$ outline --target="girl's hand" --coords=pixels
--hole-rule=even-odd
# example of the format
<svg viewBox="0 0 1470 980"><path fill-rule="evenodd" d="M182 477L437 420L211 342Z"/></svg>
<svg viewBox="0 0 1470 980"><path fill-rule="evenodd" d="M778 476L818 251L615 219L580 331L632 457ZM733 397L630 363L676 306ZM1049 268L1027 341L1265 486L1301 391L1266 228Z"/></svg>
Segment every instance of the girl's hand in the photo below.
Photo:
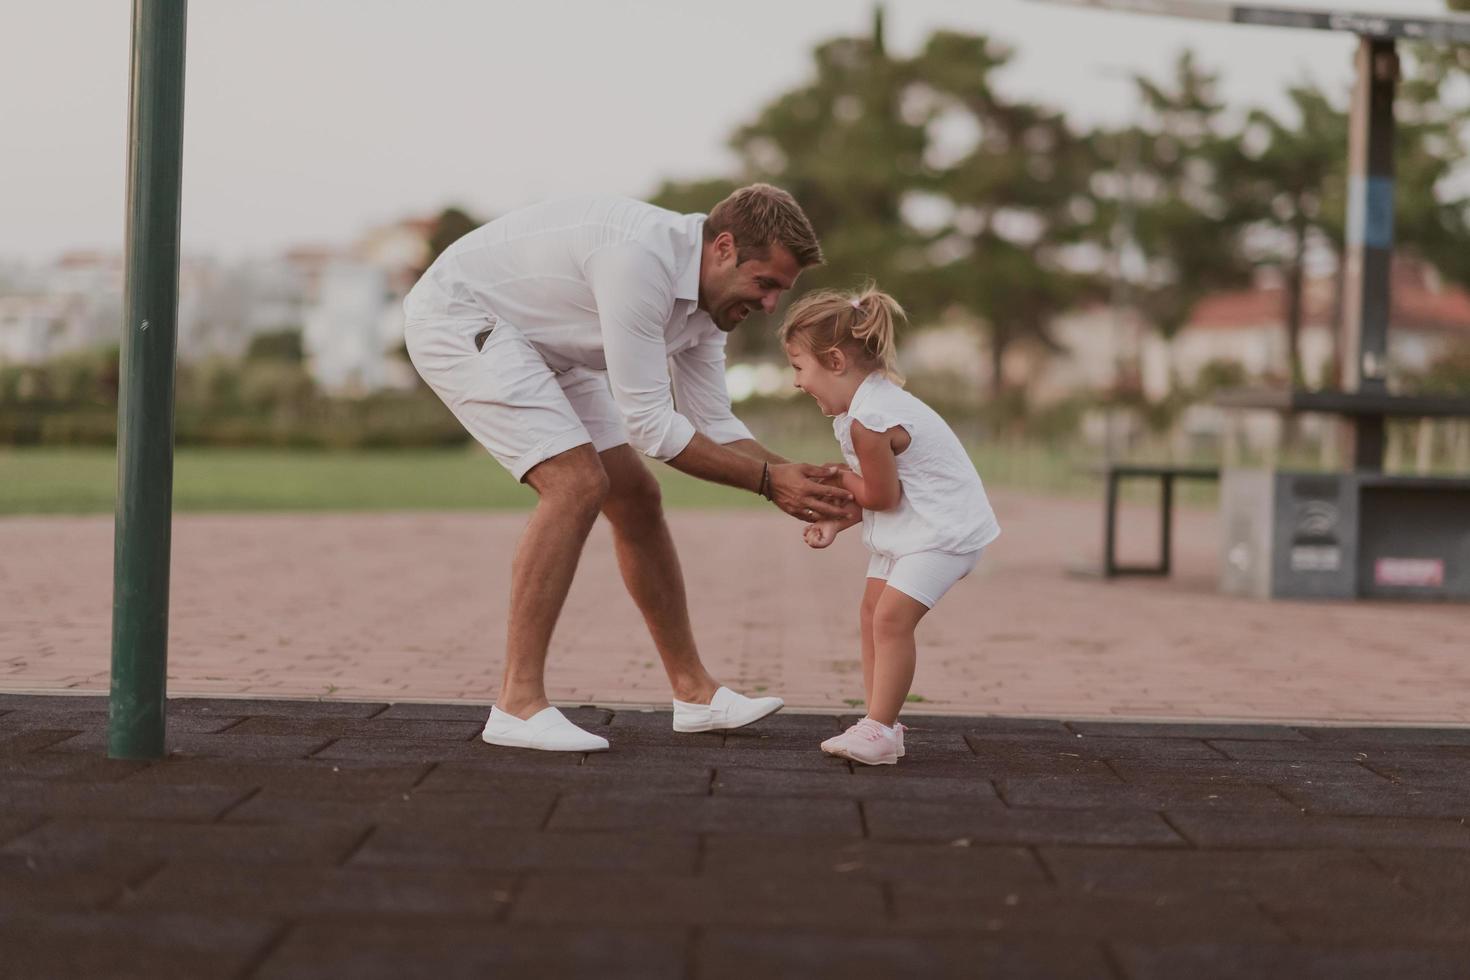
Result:
<svg viewBox="0 0 1470 980"><path fill-rule="evenodd" d="M808 525L803 532L803 537L808 546L814 549L822 549L830 545L835 539L842 526L838 521L828 520L821 520Z"/></svg>

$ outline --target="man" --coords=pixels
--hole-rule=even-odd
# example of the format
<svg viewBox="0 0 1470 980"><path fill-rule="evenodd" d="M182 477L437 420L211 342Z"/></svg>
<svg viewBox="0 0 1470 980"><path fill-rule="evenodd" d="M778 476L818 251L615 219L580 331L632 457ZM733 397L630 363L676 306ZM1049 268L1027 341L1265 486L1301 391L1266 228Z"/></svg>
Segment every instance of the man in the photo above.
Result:
<svg viewBox="0 0 1470 980"><path fill-rule="evenodd" d="M575 726L548 703L544 686L546 651L585 541L599 512L609 518L623 580L644 617L672 685L676 731L709 731L743 727L781 708L780 698L747 698L717 684L701 662L693 636L678 558L661 509L659 485L637 454L653 457L695 477L760 493L788 513L806 521L842 514L847 492L822 483L834 470L788 462L763 448L732 413L724 378L725 334L756 310L770 313L804 268L821 262L821 250L809 222L791 195L768 185L752 185L734 193L706 215L681 215L625 198L586 197L531 206L493 221L455 242L433 263L405 300L407 349L417 370L478 442L540 497L513 560L504 682L482 736L490 744L580 752L605 750L608 741Z"/></svg>

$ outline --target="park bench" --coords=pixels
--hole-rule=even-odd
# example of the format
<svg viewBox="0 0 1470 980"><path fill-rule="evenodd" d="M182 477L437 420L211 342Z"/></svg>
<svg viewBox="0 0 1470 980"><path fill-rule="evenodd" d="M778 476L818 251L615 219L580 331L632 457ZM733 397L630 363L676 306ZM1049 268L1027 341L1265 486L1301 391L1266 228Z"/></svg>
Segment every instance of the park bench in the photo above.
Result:
<svg viewBox="0 0 1470 980"><path fill-rule="evenodd" d="M1106 579L1127 575L1145 575L1168 576L1171 568L1173 492L1175 480L1213 481L1220 478L1220 467L1161 464L1129 464L1109 463L1098 469L1106 483L1104 526L1104 543L1101 567L1095 571ZM1159 506L1160 548L1157 564L1120 564L1116 554L1119 487L1124 479L1157 479L1160 487Z"/></svg>

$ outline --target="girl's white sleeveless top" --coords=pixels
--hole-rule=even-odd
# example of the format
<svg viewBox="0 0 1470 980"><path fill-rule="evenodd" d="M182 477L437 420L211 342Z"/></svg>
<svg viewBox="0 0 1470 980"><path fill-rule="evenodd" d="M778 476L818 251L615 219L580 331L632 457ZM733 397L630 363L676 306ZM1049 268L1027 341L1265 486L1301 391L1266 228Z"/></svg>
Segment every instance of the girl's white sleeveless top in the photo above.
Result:
<svg viewBox="0 0 1470 980"><path fill-rule="evenodd" d="M850 435L853 420L878 433L901 425L912 438L909 447L896 457L898 476L903 489L898 507L882 512L863 510L864 544L873 552L896 558L928 550L965 555L979 550L999 536L1000 528L979 476L957 436L939 414L879 372L873 372L858 387L847 412L834 418L834 431L847 465L862 474Z"/></svg>

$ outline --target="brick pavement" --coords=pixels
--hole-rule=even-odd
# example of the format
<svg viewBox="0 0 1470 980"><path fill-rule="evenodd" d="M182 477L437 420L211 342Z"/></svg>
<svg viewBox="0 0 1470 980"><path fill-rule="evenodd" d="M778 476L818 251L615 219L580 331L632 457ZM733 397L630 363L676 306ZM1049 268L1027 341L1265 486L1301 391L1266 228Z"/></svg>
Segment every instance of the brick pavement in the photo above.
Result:
<svg viewBox="0 0 1470 980"><path fill-rule="evenodd" d="M836 715L777 715L751 730L725 735L673 735L668 713L585 707L570 714L613 741L612 752L586 757L489 748L476 739L485 705L183 699L170 702L170 757L153 763L104 759L104 699L0 695L0 977L451 977L824 978L1258 978L1464 978L1470 947L1470 733L1454 729L1109 723L1017 718L915 718L901 765L870 770L821 755L815 743L843 723Z"/></svg>
<svg viewBox="0 0 1470 980"><path fill-rule="evenodd" d="M1264 602L1223 597L1215 591L1214 512L1184 507L1177 526L1176 575L1169 580L1088 581L1067 575L1068 565L1097 550L1101 516L1097 501L1047 499L1000 491L994 499L1006 531L981 564L922 624L914 712L1081 718L1104 717L1470 724L1470 608L1448 605ZM490 700L498 683L510 554L525 518L521 513L396 513L390 514L182 515L175 522L169 690L175 694L324 697L369 700ZM773 511L680 511L669 517L683 557L695 624L707 662L722 680L746 690L781 693L792 706L834 711L860 696L855 610L866 559L857 534L846 533L828 553L811 553L800 544L795 523ZM112 521L110 517L0 519L0 690L106 691L110 645ZM563 703L666 704L667 687L641 621L618 580L609 534L600 526L591 539L551 652L551 697ZM1153 544L1153 514L1145 507L1124 512L1125 557L1144 558Z"/></svg>

